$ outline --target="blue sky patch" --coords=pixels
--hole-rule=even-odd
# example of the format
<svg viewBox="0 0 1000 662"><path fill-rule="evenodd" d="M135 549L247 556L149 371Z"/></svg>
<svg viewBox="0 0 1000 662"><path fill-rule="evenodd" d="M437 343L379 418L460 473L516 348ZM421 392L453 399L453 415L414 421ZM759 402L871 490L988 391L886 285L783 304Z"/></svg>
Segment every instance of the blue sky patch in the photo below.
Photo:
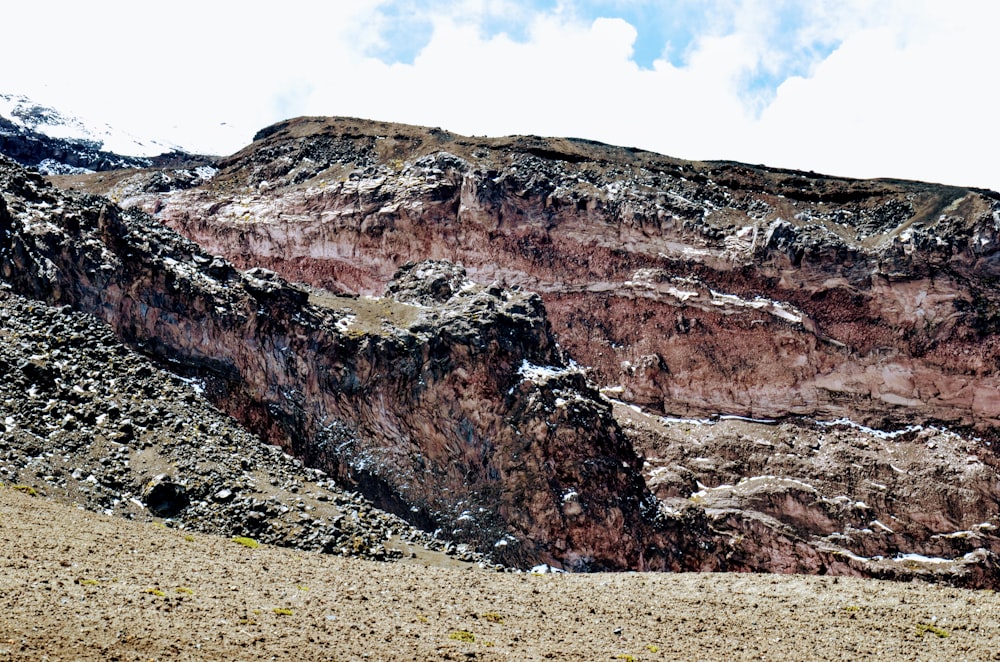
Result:
<svg viewBox="0 0 1000 662"><path fill-rule="evenodd" d="M478 11L458 15L462 3L455 0L385 0L376 12L381 43L368 54L388 63L411 63L433 37L432 16L452 15L457 21L475 24L485 40L502 34L515 41L527 41L532 21L540 15L555 14L586 24L598 18L620 18L636 28L637 37L633 47L633 59L640 68L652 70L655 60L665 60L675 67L684 67L698 40L706 36L723 36L736 30L735 11L738 3L730 0L539 0L517 3L515 8L503 12L492 10L489 3L483 3ZM801 40L802 31L810 19L803 3L778 1L770 5L764 19L766 36L778 55L772 62L761 62L745 74L741 91L750 108L756 113L770 102L780 84L791 75L807 75L813 66L831 53L838 44Z"/></svg>
<svg viewBox="0 0 1000 662"><path fill-rule="evenodd" d="M710 31L715 20L710 3L697 0L674 0L667 2L656 2L620 0L581 0L572 4L575 14L583 20L591 21L600 17L623 19L635 28L637 32L633 58L642 69L652 69L654 61L664 59L676 66L683 66L689 51L698 37Z"/></svg>
<svg viewBox="0 0 1000 662"><path fill-rule="evenodd" d="M778 57L777 61L769 63L762 62L746 75L742 91L745 100L756 115L772 101L780 84L792 76L808 76L815 65L828 57L839 45L840 41L819 39L805 40L801 38L802 30L809 24L809 18L800 3L783 3L772 13L765 33Z"/></svg>
<svg viewBox="0 0 1000 662"><path fill-rule="evenodd" d="M433 33L433 24L431 18L431 6L441 3L400 0L393 0L380 6L376 16L379 22L378 31L382 42L370 50L368 54L379 59L388 64L400 63L412 64L419 53L429 43Z"/></svg>

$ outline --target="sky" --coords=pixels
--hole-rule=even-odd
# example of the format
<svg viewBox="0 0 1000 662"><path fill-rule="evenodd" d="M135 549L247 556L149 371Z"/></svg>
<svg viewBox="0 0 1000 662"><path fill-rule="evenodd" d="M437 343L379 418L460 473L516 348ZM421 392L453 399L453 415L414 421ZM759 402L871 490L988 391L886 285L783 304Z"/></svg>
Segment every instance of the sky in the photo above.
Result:
<svg viewBox="0 0 1000 662"><path fill-rule="evenodd" d="M0 92L24 94L41 103L148 138L170 141L192 151L227 155L249 143L257 129L297 115L341 115L432 126L467 135L525 134L579 137L646 149L681 158L732 160L846 176L915 179L1000 190L1000 130L996 129L995 70L1000 61L996 38L1000 4L991 0L533 0L345 0L280 2L53 0L7 3L0 52Z"/></svg>

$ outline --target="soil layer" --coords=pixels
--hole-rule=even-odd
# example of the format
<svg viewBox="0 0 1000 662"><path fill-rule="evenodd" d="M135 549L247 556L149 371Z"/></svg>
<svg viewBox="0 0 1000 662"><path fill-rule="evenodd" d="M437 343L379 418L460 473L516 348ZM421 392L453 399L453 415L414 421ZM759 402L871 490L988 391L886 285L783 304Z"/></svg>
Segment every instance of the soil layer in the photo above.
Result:
<svg viewBox="0 0 1000 662"><path fill-rule="evenodd" d="M998 660L1000 597L995 592L845 578L734 574L499 574L468 566L465 571L428 565L424 560L389 564L262 546L251 548L226 538L186 533L87 512L29 495L9 485L0 489L0 660L219 660L223 659L370 660L721 660L725 659L818 660Z"/></svg>

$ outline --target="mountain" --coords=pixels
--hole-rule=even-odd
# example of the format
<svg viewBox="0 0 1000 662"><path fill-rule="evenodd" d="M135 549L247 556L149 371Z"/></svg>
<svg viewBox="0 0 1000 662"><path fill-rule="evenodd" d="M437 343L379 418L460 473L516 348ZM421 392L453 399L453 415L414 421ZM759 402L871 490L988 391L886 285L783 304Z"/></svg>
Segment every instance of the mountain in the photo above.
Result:
<svg viewBox="0 0 1000 662"><path fill-rule="evenodd" d="M95 125L47 106L42 106L23 96L0 94L0 152L24 165L35 167L44 174L63 174L181 164L210 166L211 158L188 154L178 146L154 140L143 140L107 125Z"/></svg>
<svg viewBox="0 0 1000 662"><path fill-rule="evenodd" d="M359 487L374 501L431 530L443 528L451 539L489 553L497 560L521 566L545 562L578 569L666 568L676 563L675 554L656 541L679 533L661 526L657 504L638 474L641 463L611 417L611 409L555 344L538 297L527 292L475 285L452 265L425 263L401 270L383 298L372 299L297 288L267 270L238 271L143 214L123 212L103 199L68 196L7 162L0 162L0 183L5 203L0 206L0 273L15 293L98 316L121 338L183 376L203 382L206 394L257 434L348 485ZM57 371L46 362L43 376L56 387L65 387ZM24 385L42 390L42 377L29 370ZM188 482L205 482L199 475L187 475Z"/></svg>
<svg viewBox="0 0 1000 662"><path fill-rule="evenodd" d="M937 579L972 586L998 586L1000 475L995 448L998 415L997 274L1000 197L994 192L916 182L849 180L733 163L699 163L575 139L533 137L471 138L433 129L342 118L298 118L267 128L245 149L218 162L218 173L200 181L173 168L33 179L8 166L2 273L17 293L102 317L126 343L204 383L211 402L257 433L416 524L511 564L548 563L572 569L739 570ZM108 196L104 201L64 191L75 189ZM185 243L164 225L198 243Z"/></svg>
<svg viewBox="0 0 1000 662"><path fill-rule="evenodd" d="M569 139L461 137L437 130L343 119L305 118L266 128L252 145L219 163L220 171L209 183L167 192L156 173L127 174L89 187L154 214L160 221L243 267L266 266L292 279L336 290L378 292L404 262L432 258L460 262L479 283L497 280L540 293L561 343L582 364L594 368L596 381L633 403L663 414L690 416L729 414L755 418L803 416L829 420L847 418L872 427L940 424L988 433L1000 423L1000 380L993 369L999 358L1000 297L991 283L1000 275L1000 195L994 192L916 182L850 180L736 164L684 162L650 153Z"/></svg>

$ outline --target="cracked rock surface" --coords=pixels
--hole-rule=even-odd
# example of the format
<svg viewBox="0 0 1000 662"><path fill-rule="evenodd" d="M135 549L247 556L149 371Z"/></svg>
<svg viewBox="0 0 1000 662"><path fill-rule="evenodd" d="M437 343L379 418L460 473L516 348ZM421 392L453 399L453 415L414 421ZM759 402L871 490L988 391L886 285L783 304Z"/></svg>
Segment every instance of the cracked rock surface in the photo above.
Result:
<svg viewBox="0 0 1000 662"><path fill-rule="evenodd" d="M94 176L58 179L61 183L115 196L126 206L138 207L243 268L262 266L327 289L379 293L404 263L440 258L464 265L473 281L515 284L540 294L560 342L604 387L622 386L624 399L663 414L692 416L731 414L762 418L805 416L823 419L847 418L872 427L926 423L973 429L983 435L1000 425L1000 384L995 367L1000 356L1000 301L993 283L1000 272L1000 193L954 186L891 180L854 180L727 162L694 162L582 140L528 136L477 139L428 128L343 118L297 118L268 127L253 144L220 162L217 176L194 187L168 191L154 187L155 170L99 180Z"/></svg>
<svg viewBox="0 0 1000 662"><path fill-rule="evenodd" d="M0 402L0 480L85 508L130 519L163 521L168 527L228 536L248 536L260 542L301 549L382 560L398 559L409 545L441 550L446 544L377 509L355 492L345 491L321 471L309 469L276 447L264 444L206 401L198 379L180 379L124 346L104 324L87 315L44 305L4 290L0 292ZM469 560L479 560L471 553L463 554Z"/></svg>

